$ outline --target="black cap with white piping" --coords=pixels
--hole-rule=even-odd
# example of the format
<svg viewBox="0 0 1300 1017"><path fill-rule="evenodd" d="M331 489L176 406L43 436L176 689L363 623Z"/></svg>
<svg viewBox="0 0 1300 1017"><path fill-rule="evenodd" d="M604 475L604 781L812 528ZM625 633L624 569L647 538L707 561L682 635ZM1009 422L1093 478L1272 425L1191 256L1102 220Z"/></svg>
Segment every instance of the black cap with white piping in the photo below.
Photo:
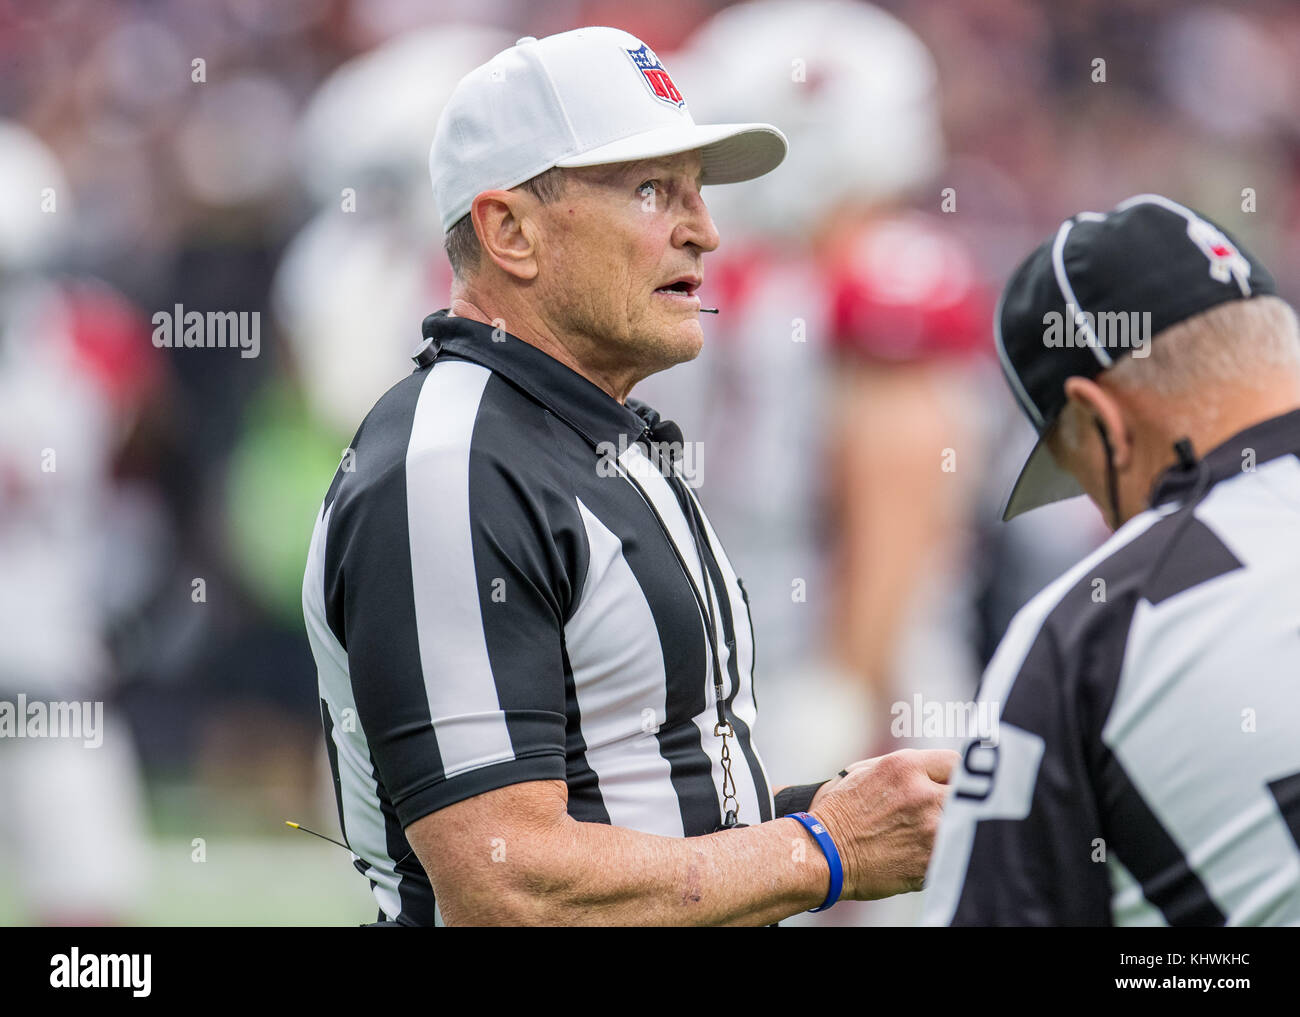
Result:
<svg viewBox="0 0 1300 1017"><path fill-rule="evenodd" d="M995 316L995 340L1000 364L1018 403L1040 436L1013 488L1003 513L1004 521L1035 507L1083 493L1072 477L1056 465L1042 440L1066 404L1064 384L1069 376L1097 377L1123 355L1145 356L1150 340L1165 328L1226 301L1276 293L1276 284L1266 268L1225 231L1198 213L1159 194L1142 194L1123 201L1108 213L1082 212L1067 220L1016 269L1003 291Z"/></svg>

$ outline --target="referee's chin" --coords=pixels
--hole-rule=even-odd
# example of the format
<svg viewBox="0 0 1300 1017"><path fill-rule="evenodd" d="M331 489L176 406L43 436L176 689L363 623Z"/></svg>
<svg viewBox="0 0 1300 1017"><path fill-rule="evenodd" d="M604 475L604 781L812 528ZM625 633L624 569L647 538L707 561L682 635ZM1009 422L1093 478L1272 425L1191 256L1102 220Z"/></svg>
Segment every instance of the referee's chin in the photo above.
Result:
<svg viewBox="0 0 1300 1017"><path fill-rule="evenodd" d="M703 347L703 334L698 318L677 314L670 317L656 315L628 324L619 354L629 366L635 364L638 377L642 379L696 358Z"/></svg>
<svg viewBox="0 0 1300 1017"><path fill-rule="evenodd" d="M703 336L699 321L695 320L679 321L664 329L655 345L655 350L657 365L653 367L652 373L668 369L678 364L694 360L702 350Z"/></svg>
<svg viewBox="0 0 1300 1017"><path fill-rule="evenodd" d="M666 330L671 345L675 348L677 355L674 364L695 359L699 354L703 346L704 340L703 330L698 310L682 314L670 323Z"/></svg>

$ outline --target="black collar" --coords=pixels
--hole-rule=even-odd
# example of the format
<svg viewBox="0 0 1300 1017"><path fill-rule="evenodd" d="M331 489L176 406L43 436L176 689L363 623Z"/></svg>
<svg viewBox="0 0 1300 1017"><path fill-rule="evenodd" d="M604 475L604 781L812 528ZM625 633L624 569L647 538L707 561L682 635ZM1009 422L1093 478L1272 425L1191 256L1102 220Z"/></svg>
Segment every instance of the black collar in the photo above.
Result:
<svg viewBox="0 0 1300 1017"><path fill-rule="evenodd" d="M1244 451L1253 449L1254 463L1259 464L1283 455L1300 453L1300 408L1266 420L1240 432L1207 453L1199 463L1187 467L1177 463L1162 473L1153 486L1150 503L1152 507L1180 498L1193 488L1201 471L1209 471L1208 483L1212 485L1243 471Z"/></svg>
<svg viewBox="0 0 1300 1017"><path fill-rule="evenodd" d="M438 355L451 355L481 364L504 378L535 401L551 410L595 447L605 441L630 444L638 440L657 416L652 409L630 398L624 406L596 385L536 347L502 330L470 318L451 316L447 307L431 314L424 319L422 333L434 346ZM427 363L417 357L417 363Z"/></svg>

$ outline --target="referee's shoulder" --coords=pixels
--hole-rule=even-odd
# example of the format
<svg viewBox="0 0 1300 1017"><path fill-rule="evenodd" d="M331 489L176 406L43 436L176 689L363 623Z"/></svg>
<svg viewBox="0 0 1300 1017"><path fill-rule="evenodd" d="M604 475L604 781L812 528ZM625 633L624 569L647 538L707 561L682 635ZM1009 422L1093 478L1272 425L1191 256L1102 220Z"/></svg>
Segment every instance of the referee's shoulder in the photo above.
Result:
<svg viewBox="0 0 1300 1017"><path fill-rule="evenodd" d="M1146 510L1119 527L1105 542L1028 601L1014 617L1008 629L1009 640L1022 648L1016 659L1033 665L1021 668L1020 681L1062 680L1100 678L1106 681L1122 662L1139 604L1158 605L1240 566L1213 528L1173 503ZM1146 613L1144 624L1159 624L1162 615L1153 617Z"/></svg>
<svg viewBox="0 0 1300 1017"><path fill-rule="evenodd" d="M1003 721L1041 729L1050 727L1049 715L1061 704L1082 697L1086 702L1100 699L1124 657L1131 621L1148 576L1169 540L1172 507L1143 511L1115 531L1112 536L1029 600L1015 615L981 680L979 696L1002 705Z"/></svg>
<svg viewBox="0 0 1300 1017"><path fill-rule="evenodd" d="M1138 602L1157 605L1240 567L1241 563L1226 546L1220 534L1192 510L1170 503L1147 510L1130 520L1073 570L1073 582L1066 584L1047 616L1048 623L1056 627L1066 643L1077 643L1093 637L1098 626L1127 625Z"/></svg>
<svg viewBox="0 0 1300 1017"><path fill-rule="evenodd" d="M1032 626L1035 630L1062 625L1077 617L1080 601L1100 605L1114 605L1118 599L1109 595L1135 590L1141 583L1144 565L1152 562L1161 543L1160 535L1168 513L1162 510L1147 510L1129 520L1100 545L1025 603L1013 618L1012 626Z"/></svg>
<svg viewBox="0 0 1300 1017"><path fill-rule="evenodd" d="M1063 655L1069 655L1072 648L1095 636L1097 630L1121 623L1132 610L1168 542L1172 520L1170 508L1147 509L1130 519L1105 541L1028 601L1013 618L1012 626L1035 632L1049 631Z"/></svg>
<svg viewBox="0 0 1300 1017"><path fill-rule="evenodd" d="M469 464L537 483L556 474L554 452L560 429L546 409L483 365L455 358L442 358L397 382L377 401L360 426L340 470L339 496L351 501L405 486L410 475L451 483L465 476Z"/></svg>

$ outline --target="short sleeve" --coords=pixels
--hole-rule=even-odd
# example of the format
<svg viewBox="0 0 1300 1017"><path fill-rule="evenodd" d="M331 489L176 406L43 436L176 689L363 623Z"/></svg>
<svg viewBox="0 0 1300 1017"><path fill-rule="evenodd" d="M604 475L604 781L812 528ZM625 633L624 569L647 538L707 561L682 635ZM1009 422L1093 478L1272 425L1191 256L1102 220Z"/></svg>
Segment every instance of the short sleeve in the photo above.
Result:
<svg viewBox="0 0 1300 1017"><path fill-rule="evenodd" d="M496 438L492 414L480 410L472 435L448 435L430 427L423 442L415 432L403 464L358 493L336 535L342 553L343 623L352 690L382 799L386 795L403 828L431 811L512 783L565 778L566 708L563 624L572 595L573 542L556 531L570 527L560 493L548 488L538 471Z"/></svg>

